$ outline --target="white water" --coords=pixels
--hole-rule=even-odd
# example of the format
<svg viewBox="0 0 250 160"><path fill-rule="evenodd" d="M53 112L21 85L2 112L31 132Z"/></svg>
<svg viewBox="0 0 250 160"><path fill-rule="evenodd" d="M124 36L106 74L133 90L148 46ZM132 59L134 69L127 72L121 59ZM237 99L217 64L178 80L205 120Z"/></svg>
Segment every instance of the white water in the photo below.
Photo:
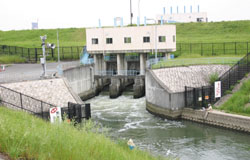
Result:
<svg viewBox="0 0 250 160"><path fill-rule="evenodd" d="M132 95L123 95L116 99L109 99L109 95L100 95L88 101L91 105L92 119L99 122L110 129L109 135L113 138L117 138L127 140L131 137L138 148L145 150L148 150L153 154L165 156L177 157L184 160L209 160L213 159L217 160L231 160L235 159L246 160L250 160L250 135L243 133L236 132L224 129L217 128L187 121L172 121L155 117L146 111L145 98L133 99Z"/></svg>

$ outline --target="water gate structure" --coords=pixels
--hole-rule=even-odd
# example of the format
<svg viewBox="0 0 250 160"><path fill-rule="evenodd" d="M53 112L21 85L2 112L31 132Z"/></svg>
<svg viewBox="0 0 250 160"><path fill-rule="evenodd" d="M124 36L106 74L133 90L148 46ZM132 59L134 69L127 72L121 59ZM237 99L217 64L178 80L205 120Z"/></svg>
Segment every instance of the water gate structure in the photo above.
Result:
<svg viewBox="0 0 250 160"><path fill-rule="evenodd" d="M86 50L89 55L93 57L94 65L94 74L95 84L98 92L100 92L104 86L109 84L110 98L114 98L118 97L126 86L133 84L134 98L138 98L144 96L145 92L145 77L146 61L149 57L149 53L155 52L155 56L157 57L157 53L161 53L169 58L170 54L169 53L176 50L176 43L175 39L176 35L176 29L175 25L155 25L153 26L147 26L125 27L101 28L92 28L86 30L87 40L87 48Z"/></svg>

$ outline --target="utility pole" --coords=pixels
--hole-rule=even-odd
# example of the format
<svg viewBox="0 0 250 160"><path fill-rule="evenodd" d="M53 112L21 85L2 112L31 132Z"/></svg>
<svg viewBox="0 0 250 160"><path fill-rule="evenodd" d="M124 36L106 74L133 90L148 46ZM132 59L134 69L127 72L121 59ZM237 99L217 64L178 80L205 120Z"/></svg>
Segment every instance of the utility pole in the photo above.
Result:
<svg viewBox="0 0 250 160"><path fill-rule="evenodd" d="M130 0L130 23L132 27L132 25L133 14L132 11L132 0Z"/></svg>
<svg viewBox="0 0 250 160"><path fill-rule="evenodd" d="M43 70L42 76L40 77L46 77L46 55L45 51L46 53L45 46L45 41L47 38L46 34L45 36L40 36L41 40L42 40L42 44L40 45L42 45L43 57L42 59L41 57L41 62Z"/></svg>
<svg viewBox="0 0 250 160"><path fill-rule="evenodd" d="M60 63L60 55L59 48L60 50L59 45L59 34L57 29L57 41L58 55L58 63Z"/></svg>

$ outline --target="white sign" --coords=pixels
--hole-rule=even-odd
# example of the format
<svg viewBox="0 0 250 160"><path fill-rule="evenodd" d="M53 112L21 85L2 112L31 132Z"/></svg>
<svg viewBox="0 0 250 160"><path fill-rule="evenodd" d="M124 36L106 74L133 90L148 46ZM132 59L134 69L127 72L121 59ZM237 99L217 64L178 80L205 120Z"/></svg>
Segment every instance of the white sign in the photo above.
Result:
<svg viewBox="0 0 250 160"><path fill-rule="evenodd" d="M217 81L214 83L215 93L215 98L220 98L221 96L221 81Z"/></svg>
<svg viewBox="0 0 250 160"><path fill-rule="evenodd" d="M50 108L50 119L51 123L53 123L57 121L60 122L62 121L61 112L61 108L59 107L52 107L54 108Z"/></svg>

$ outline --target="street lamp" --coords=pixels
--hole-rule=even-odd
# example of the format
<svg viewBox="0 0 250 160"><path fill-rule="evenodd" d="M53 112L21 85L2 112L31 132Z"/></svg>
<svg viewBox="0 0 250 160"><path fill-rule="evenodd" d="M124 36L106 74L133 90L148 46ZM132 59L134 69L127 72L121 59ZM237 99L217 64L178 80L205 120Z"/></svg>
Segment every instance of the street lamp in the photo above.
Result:
<svg viewBox="0 0 250 160"><path fill-rule="evenodd" d="M155 22L155 63L159 62L158 61L157 56L157 20L153 19L145 19L147 20L151 20Z"/></svg>
<svg viewBox="0 0 250 160"><path fill-rule="evenodd" d="M46 48L45 40L47 39L47 35L43 36L40 36L40 37L42 41L42 42L41 46L42 44L43 58L40 58L40 61L42 65L43 71L42 75L40 76L42 77L46 77L47 76L46 73L46 53L45 46ZM47 48L49 48L54 49L55 47L56 46L52 43L53 44L47 43Z"/></svg>

